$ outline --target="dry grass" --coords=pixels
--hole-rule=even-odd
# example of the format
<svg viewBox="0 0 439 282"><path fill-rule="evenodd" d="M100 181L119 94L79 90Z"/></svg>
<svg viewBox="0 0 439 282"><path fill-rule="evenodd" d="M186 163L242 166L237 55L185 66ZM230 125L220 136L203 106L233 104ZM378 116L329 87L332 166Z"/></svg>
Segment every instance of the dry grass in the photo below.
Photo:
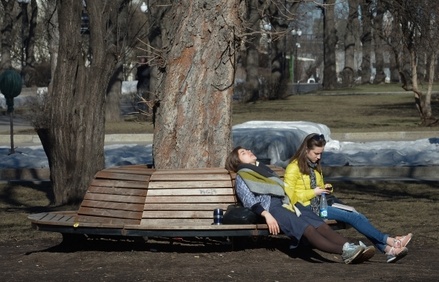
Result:
<svg viewBox="0 0 439 282"><path fill-rule="evenodd" d="M232 121L234 125L253 120L288 121L307 121L325 124L335 133L352 132L417 131L432 131L431 127L419 127L420 119L414 103L413 92L403 92L399 85L385 84L387 85L378 85L363 86L349 89L332 91L321 91L317 93L290 96L282 100L257 101L256 103L234 103L232 107ZM153 126L151 120L145 121L140 120L133 115L123 123L107 123L106 128L106 133L153 133ZM434 93L432 104L434 116L439 116L439 95Z"/></svg>
<svg viewBox="0 0 439 282"><path fill-rule="evenodd" d="M252 104L233 104L233 123L237 124L248 121L253 120L294 121L308 121L325 124L335 133L344 132L372 132L395 131L430 131L432 128L419 126L420 119L414 104L413 95L408 93L370 94L310 94L290 96L284 100L262 101ZM436 97L433 103L434 115L439 116L439 102Z"/></svg>
<svg viewBox="0 0 439 282"><path fill-rule="evenodd" d="M333 133L357 132L412 131L432 131L431 127L419 127L420 119L414 103L413 92L403 92L400 86L396 84L385 84L383 85L366 85L353 88L330 91L320 91L316 93L290 96L282 100L257 101L256 103L233 103L232 110L233 114L232 119L233 125L254 120L290 121L309 121L327 125ZM122 134L153 133L153 125L150 117L146 118L139 115L129 115L121 122L107 122L106 127L106 134ZM439 95L437 91L433 93L432 106L434 116L439 117ZM17 127L14 134L35 134L34 130L30 129L21 130ZM20 109L15 114L21 115Z"/></svg>

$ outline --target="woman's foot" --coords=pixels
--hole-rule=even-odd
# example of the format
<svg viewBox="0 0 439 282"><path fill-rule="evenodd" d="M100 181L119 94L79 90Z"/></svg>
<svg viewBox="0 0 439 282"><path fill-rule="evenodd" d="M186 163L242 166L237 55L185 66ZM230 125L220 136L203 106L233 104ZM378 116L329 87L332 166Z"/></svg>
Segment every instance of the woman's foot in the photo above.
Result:
<svg viewBox="0 0 439 282"><path fill-rule="evenodd" d="M408 249L405 247L399 248L391 247L389 251L387 253L386 251L387 259L387 263L394 263L406 256L408 253Z"/></svg>
<svg viewBox="0 0 439 282"><path fill-rule="evenodd" d="M396 248L401 248L406 247L408 243L409 243L412 238L412 233L408 233L407 235L403 236L396 236L395 240L394 238L393 247Z"/></svg>

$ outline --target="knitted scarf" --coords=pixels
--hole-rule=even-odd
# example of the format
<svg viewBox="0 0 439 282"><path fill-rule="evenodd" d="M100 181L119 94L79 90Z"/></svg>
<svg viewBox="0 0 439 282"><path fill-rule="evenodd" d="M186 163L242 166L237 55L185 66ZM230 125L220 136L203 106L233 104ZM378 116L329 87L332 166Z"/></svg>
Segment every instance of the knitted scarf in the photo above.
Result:
<svg viewBox="0 0 439 282"><path fill-rule="evenodd" d="M311 189L313 189L317 187L316 180L315 170L317 167L317 163L313 163L308 160L307 162L310 169L310 181ZM318 215L319 215L319 208L320 204L319 197L315 196L317 197L312 198L310 202L311 208L314 213Z"/></svg>
<svg viewBox="0 0 439 282"><path fill-rule="evenodd" d="M237 174L243 179L250 191L256 194L276 196L282 198L283 206L284 207L294 212L296 212L297 216L300 216L300 212L295 206L291 204L283 189L284 183L272 170L262 163L258 163L258 166L250 164L241 164L238 166L238 170Z"/></svg>

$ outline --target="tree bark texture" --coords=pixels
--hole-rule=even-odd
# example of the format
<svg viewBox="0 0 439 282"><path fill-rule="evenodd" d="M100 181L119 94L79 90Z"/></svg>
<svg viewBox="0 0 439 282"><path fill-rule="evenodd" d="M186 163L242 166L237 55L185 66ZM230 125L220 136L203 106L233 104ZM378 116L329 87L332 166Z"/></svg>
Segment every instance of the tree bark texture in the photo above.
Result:
<svg viewBox="0 0 439 282"><path fill-rule="evenodd" d="M383 20L384 16L384 7L382 1L377 1L375 14L373 22L374 22L374 42L375 64L375 70L376 70L375 74L374 83L377 84L384 83L386 76L384 70L384 55L385 47L383 39L382 40L383 34L383 30L384 24Z"/></svg>
<svg viewBox="0 0 439 282"><path fill-rule="evenodd" d="M343 86L353 86L354 82L357 72L357 68L355 64L355 59L357 36L356 36L359 32L359 18L358 11L359 5L358 0L350 0L349 3L349 14L346 28L345 39L345 64L344 68L342 72L343 76Z"/></svg>
<svg viewBox="0 0 439 282"><path fill-rule="evenodd" d="M160 92L160 103L157 112L154 135L154 163L156 168L186 168L219 167L224 166L225 159L231 148L231 104L233 92L235 57L235 33L241 25L238 15L239 0L233 0L219 2L203 0L192 0L175 3L170 12L165 30L163 46L169 46L169 50L164 50L166 65L163 87Z"/></svg>
<svg viewBox="0 0 439 282"><path fill-rule="evenodd" d="M245 45L242 57L241 56L246 73L246 78L242 102L255 101L259 99L259 97L263 95L260 91L259 82L259 55L258 48L261 35L255 32L259 30L260 20L260 16L258 12L258 0L247 0L244 11L246 24L247 23L248 28L246 30L247 35L242 39Z"/></svg>
<svg viewBox="0 0 439 282"><path fill-rule="evenodd" d="M361 8L362 18L362 23L363 29L361 37L362 47L362 51L361 74L361 80L362 84L366 83L370 83L371 77L371 61L372 39L372 31L371 14L370 10L371 0L362 0Z"/></svg>
<svg viewBox="0 0 439 282"><path fill-rule="evenodd" d="M0 69L0 73L5 70L10 69L12 65L11 57L12 43L12 29L14 21L12 12L16 1L12 1L0 0L3 7L4 13L2 17L1 28L0 27L1 33L1 46L0 50L1 52Z"/></svg>
<svg viewBox="0 0 439 282"><path fill-rule="evenodd" d="M86 64L87 52L84 48L84 39L80 32L82 1L59 1L58 17L63 20L59 22L59 31L60 37L56 70L47 98L46 110L48 115L47 128L37 128L39 135L43 135L41 139L44 148L48 156L55 199L55 204L75 203L81 200L92 178L96 172L104 168L105 95L110 78L115 68L117 60L117 44L113 37L118 14L125 1L112 1L111 5L102 5L97 1L87 1L87 10L93 23L90 27L89 65Z"/></svg>
<svg viewBox="0 0 439 282"><path fill-rule="evenodd" d="M335 11L334 13L335 0L327 0L324 9L324 66L323 89L335 89L337 86L336 59L336 53L337 35L335 25Z"/></svg>

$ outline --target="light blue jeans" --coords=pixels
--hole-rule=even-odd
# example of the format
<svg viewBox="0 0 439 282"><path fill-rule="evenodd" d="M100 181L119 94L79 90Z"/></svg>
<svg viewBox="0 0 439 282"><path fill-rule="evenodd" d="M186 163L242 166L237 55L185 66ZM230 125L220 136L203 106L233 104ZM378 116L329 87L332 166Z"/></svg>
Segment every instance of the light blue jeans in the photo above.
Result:
<svg viewBox="0 0 439 282"><path fill-rule="evenodd" d="M353 211L353 212L340 209L329 206L328 209L328 219L331 219L350 224L354 228L359 232L367 237L375 246L379 250L384 253L384 250L387 244L386 242L389 235L382 233L374 227L364 215L360 213Z"/></svg>

